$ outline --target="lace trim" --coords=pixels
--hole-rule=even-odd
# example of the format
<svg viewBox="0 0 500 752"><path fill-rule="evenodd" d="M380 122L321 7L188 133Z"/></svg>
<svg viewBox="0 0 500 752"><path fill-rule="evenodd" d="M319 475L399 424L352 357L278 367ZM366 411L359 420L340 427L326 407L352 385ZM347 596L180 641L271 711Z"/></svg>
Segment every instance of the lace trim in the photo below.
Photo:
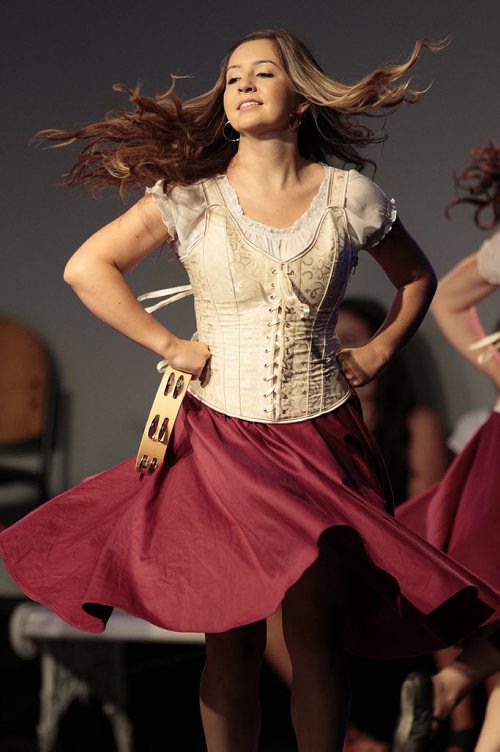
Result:
<svg viewBox="0 0 500 752"><path fill-rule="evenodd" d="M241 227L254 233L274 237L278 236L280 240L289 239L302 229L305 224L312 224L320 219L326 205L326 196L328 184L328 166L323 164L324 176L320 187L307 210L288 228L275 228L248 217L243 211L236 192L225 174L218 176L221 189L229 211L236 217Z"/></svg>

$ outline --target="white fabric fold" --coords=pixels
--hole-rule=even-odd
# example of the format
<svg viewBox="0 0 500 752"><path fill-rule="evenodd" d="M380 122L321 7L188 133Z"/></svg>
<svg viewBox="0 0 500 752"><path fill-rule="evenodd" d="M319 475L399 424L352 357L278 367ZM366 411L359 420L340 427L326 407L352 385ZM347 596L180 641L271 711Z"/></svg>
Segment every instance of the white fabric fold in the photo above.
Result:
<svg viewBox="0 0 500 752"><path fill-rule="evenodd" d="M325 176L309 207L290 227L281 229L268 226L245 215L239 202L238 195L225 175L220 175L215 178L226 205L246 239L273 257L282 261L288 261L296 257L313 242L318 226L327 206L329 172L332 168L323 164ZM344 207L354 248L369 248L378 243L389 232L396 217L395 199L388 199L384 192L368 177L353 170L349 171ZM182 261L187 256L190 250L204 232L207 207L206 195L201 182L186 186L175 186L167 196L163 193L162 180L146 192L152 194L171 237L171 245Z"/></svg>

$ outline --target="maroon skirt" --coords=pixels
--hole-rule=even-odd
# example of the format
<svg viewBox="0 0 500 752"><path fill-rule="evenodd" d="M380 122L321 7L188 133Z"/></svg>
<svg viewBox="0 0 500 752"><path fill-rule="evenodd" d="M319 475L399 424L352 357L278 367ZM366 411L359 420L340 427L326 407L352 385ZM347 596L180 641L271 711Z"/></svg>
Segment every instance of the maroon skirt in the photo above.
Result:
<svg viewBox="0 0 500 752"><path fill-rule="evenodd" d="M166 628L179 631L220 632L265 618L275 611L288 589L317 558L319 538L324 534L346 565L348 601L345 606L346 640L349 651L370 656L397 656L428 652L455 642L493 615L500 606L500 594L394 519L385 507L389 492L385 471L377 448L362 419L356 398L319 418L288 424L260 424L226 416L187 396L176 423L168 461L155 476L140 481L132 459L88 479L30 513L0 535L0 552L11 575L28 596L46 605L71 624L88 632L102 632L114 606Z"/></svg>
<svg viewBox="0 0 500 752"><path fill-rule="evenodd" d="M406 502L397 509L397 517L403 523L479 576L500 592L500 413L493 412L489 419L473 437L456 458L441 481L430 489Z"/></svg>

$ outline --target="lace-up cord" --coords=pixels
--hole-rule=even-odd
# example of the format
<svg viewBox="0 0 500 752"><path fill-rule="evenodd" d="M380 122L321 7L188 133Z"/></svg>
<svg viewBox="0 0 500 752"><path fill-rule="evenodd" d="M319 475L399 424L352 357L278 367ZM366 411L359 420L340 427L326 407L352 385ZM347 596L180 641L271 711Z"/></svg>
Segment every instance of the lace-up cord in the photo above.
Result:
<svg viewBox="0 0 500 752"><path fill-rule="evenodd" d="M191 285L183 285L149 292L140 295L137 299L140 302L147 300L165 296L161 301L151 306L145 307L146 313L151 313L179 300L193 294L192 287ZM162 360L157 363L156 368L159 373L163 373L168 366L168 362L166 360Z"/></svg>
<svg viewBox="0 0 500 752"><path fill-rule="evenodd" d="M140 295L137 299L139 302L160 297L165 296L163 300L151 306L145 307L146 312L151 313L174 302L193 294L192 287L189 283L189 285L185 285L148 292Z"/></svg>
<svg viewBox="0 0 500 752"><path fill-rule="evenodd" d="M477 359L479 364L483 364L492 358L500 349L500 330L469 345L469 350L475 350L488 349L484 352L479 354Z"/></svg>

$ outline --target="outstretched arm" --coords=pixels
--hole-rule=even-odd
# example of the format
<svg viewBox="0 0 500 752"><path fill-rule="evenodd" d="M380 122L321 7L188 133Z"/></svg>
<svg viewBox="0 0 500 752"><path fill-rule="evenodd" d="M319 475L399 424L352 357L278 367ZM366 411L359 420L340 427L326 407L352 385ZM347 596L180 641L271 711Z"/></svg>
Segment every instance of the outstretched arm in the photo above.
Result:
<svg viewBox="0 0 500 752"><path fill-rule="evenodd" d="M431 308L431 312L446 338L466 359L491 378L499 390L500 388L500 355L497 353L484 363L479 364L477 351L469 350L469 346L479 339L485 336L475 305L499 287L485 279L478 270L478 253L474 253L459 263L440 281L436 295Z"/></svg>
<svg viewBox="0 0 500 752"><path fill-rule="evenodd" d="M431 265L417 244L408 233L400 221L397 219L392 229L379 244L369 251L372 256L382 268L397 290L396 295L384 323L368 344L360 348L345 349L340 351L338 357L340 365L346 377L352 386L361 386L373 379L388 362L408 341L417 330L429 306L436 287L436 278Z"/></svg>
<svg viewBox="0 0 500 752"><path fill-rule="evenodd" d="M202 343L185 341L177 337L143 309L124 279L124 274L159 245L168 239L168 233L160 214L150 196L142 199L124 214L92 235L69 260L64 273L65 281L69 283L85 305L100 319L126 336L161 356L171 365L199 377L209 356L208 347Z"/></svg>

